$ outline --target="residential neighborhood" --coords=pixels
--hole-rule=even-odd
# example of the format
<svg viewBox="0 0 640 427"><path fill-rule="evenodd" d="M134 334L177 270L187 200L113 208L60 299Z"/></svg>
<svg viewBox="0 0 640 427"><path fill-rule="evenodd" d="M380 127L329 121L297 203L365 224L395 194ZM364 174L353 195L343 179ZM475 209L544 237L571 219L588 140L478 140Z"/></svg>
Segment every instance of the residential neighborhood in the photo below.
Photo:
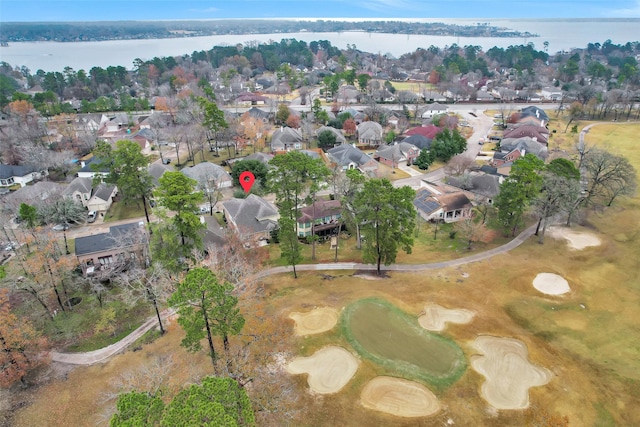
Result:
<svg viewBox="0 0 640 427"><path fill-rule="evenodd" d="M634 150L640 116L640 44L603 43L554 54L530 44L483 50L478 46L425 47L399 57L336 47L326 40L311 43L285 38L280 42L218 46L177 57L137 59L133 70L118 66L56 72L27 70L0 62L0 199L2 282L0 289L0 336L3 340L2 386L11 390L9 425L46 425L49 404L58 406L66 425L94 424L137 425L208 425L209 411L232 425L390 425L397 419L422 425L564 425L626 425L634 418L618 408L636 408L632 359L608 347L609 330L620 322L619 343L632 348L636 315L637 156ZM71 399L65 386L79 388Z"/></svg>

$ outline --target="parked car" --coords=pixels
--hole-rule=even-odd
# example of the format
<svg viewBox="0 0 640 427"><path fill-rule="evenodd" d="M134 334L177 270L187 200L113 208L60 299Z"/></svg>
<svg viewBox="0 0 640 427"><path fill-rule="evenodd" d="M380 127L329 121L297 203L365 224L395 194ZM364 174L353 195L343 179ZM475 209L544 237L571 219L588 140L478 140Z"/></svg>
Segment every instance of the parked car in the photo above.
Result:
<svg viewBox="0 0 640 427"><path fill-rule="evenodd" d="M97 212L95 211L90 211L88 214L87 222L90 223L96 222L95 221L97 216Z"/></svg>
<svg viewBox="0 0 640 427"><path fill-rule="evenodd" d="M16 242L11 242L7 244L4 249L6 251L11 251L20 247L20 245Z"/></svg>
<svg viewBox="0 0 640 427"><path fill-rule="evenodd" d="M54 228L51 228L55 231L64 231L69 229L69 225L67 224L58 224L52 227Z"/></svg>

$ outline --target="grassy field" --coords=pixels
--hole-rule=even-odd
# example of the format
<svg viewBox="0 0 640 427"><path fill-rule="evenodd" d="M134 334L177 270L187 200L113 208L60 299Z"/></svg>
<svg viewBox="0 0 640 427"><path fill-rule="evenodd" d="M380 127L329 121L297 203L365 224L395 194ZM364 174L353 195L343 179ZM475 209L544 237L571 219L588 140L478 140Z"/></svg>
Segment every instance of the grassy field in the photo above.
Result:
<svg viewBox="0 0 640 427"><path fill-rule="evenodd" d="M435 86L427 83L405 82L397 82L393 81L392 86L398 91L409 91L417 93L426 90L431 89ZM383 85L385 81L380 80L381 85Z"/></svg>
<svg viewBox="0 0 640 427"><path fill-rule="evenodd" d="M467 242L457 234L452 238L450 237L455 227L451 224L439 224L436 230L432 224L419 221L417 232L414 236L415 243L410 254L399 251L397 258L397 263L418 264L443 261L443 260L459 258L499 246L510 240L497 233L491 232L490 241L486 242L474 242L471 250L467 249ZM338 262L362 262L362 250L357 248L355 236L350 236L344 233L339 240L338 257ZM316 242L316 262L323 263L335 262L335 250L331 250L330 241ZM269 245L267 249L269 253L269 265L274 266L287 265L285 260L280 257L280 250L278 245ZM302 244L302 251L303 261L299 264L313 263L311 256L312 250L312 244Z"/></svg>
<svg viewBox="0 0 640 427"><path fill-rule="evenodd" d="M485 378L468 368L456 383L445 390L434 390L445 409L430 418L402 419L367 410L357 403L364 384L378 375L393 375L393 371L363 358L354 377L338 394L319 397L309 395L305 376L296 376L294 380L302 400L304 418L296 426L351 426L374 425L415 426L443 426L449 419L461 426L508 426L535 425L544 412L568 417L571 426L640 426L640 351L638 322L640 301L640 196L589 214L580 230L596 234L602 240L602 245L578 251L568 249L564 241L547 238L543 246L531 239L513 251L487 260L459 267L420 273L392 273L384 278L373 278L346 271L302 272L297 280L290 275L271 276L262 281L271 314L270 322L292 324L287 318L291 311L306 312L319 305L341 309L362 298L378 297L386 300L410 316L418 316L426 303L436 303L449 308L463 308L477 312L472 322L464 325L451 325L441 334L461 346L467 360L476 353L472 343L479 334L515 338L527 344L530 362L553 371L554 377L547 385L530 389L530 410L498 411L491 409L479 392ZM173 390L207 371L206 353L188 354L178 346L183 333L174 325L167 334L136 352L126 352L101 365L77 368L63 377L54 375L49 383L38 388L28 399L31 403L17 411L13 426L49 425L95 425L115 404L104 395L118 391L117 379L127 372L141 370L152 365L158 356L170 356L176 362L165 368L169 375L168 389ZM640 172L640 152L636 149L640 125L607 125L593 127L586 138L587 144L597 144L629 157L636 170ZM430 262L466 255L465 245L442 230L432 246L433 230L424 225L412 255L399 254L398 262ZM337 327L323 334L300 337L290 336L287 341L295 350L290 356L308 356L327 344L341 345L356 353ZM572 291L564 296L546 296L533 289L532 281L539 272L557 273L568 281ZM557 127L550 146L559 154L569 155L577 140L577 134L563 133L564 125L552 122L552 128ZM340 262L359 257L352 241L348 239L338 254ZM326 244L318 246L319 260L333 260L333 253ZM310 246L304 246L305 258L310 255ZM491 247L478 244L474 251Z"/></svg>

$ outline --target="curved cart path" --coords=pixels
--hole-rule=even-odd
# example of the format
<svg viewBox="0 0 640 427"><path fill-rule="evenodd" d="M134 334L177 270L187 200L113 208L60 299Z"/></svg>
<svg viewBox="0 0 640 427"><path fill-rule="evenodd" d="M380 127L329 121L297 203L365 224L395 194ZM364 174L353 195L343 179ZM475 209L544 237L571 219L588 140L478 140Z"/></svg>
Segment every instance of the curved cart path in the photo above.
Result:
<svg viewBox="0 0 640 427"><path fill-rule="evenodd" d="M121 352L151 329L157 326L157 317L153 316L146 320L144 324L120 341L98 350L81 353L63 353L52 351L51 356L52 361L56 362L79 365L90 365L106 361L110 357ZM488 259L499 254L505 253L519 246L534 234L536 226L534 225L523 231L511 241L499 247L483 252L453 260L424 264L393 264L384 267L384 271L418 271L433 270L463 265ZM355 270L376 271L376 266L369 264L337 262L339 263L309 264L297 265L295 270L300 271L347 270ZM255 276L259 278L293 271L292 266L282 266L263 270ZM167 309L162 312L162 317L166 318L176 313L174 309Z"/></svg>

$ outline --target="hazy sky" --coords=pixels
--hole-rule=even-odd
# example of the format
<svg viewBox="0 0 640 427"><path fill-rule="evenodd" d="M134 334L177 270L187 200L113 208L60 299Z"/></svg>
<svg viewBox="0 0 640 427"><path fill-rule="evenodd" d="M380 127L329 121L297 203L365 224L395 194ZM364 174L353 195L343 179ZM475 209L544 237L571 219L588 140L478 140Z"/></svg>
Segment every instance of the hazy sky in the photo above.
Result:
<svg viewBox="0 0 640 427"><path fill-rule="evenodd" d="M640 0L416 0L197 0L0 0L0 22L23 21L76 21L131 20L198 19L245 18L413 18L626 18L640 18Z"/></svg>

